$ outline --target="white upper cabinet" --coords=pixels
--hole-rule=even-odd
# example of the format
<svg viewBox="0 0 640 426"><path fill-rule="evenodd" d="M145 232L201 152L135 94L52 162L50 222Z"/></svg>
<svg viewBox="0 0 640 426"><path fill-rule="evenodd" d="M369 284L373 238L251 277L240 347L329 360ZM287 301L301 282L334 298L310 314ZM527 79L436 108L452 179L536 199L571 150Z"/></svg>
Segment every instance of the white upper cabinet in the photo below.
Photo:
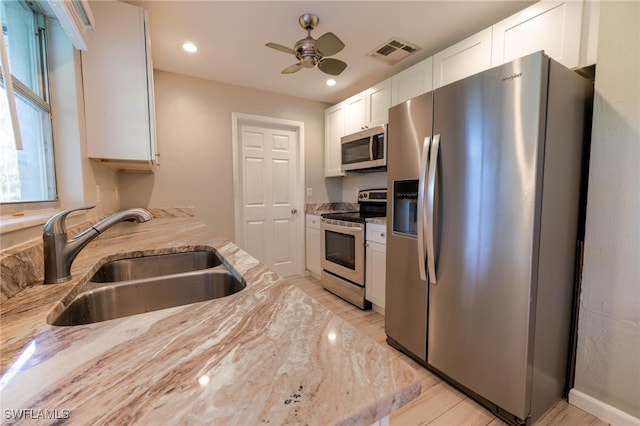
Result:
<svg viewBox="0 0 640 426"><path fill-rule="evenodd" d="M333 106L325 110L325 177L345 176L341 170L341 139L345 134L345 102Z"/></svg>
<svg viewBox="0 0 640 426"><path fill-rule="evenodd" d="M498 23L493 26L492 66L497 66L543 49L547 55L569 68L589 65L580 61L583 15L584 5L582 1L541 1ZM585 57L584 62L590 62Z"/></svg>
<svg viewBox="0 0 640 426"><path fill-rule="evenodd" d="M433 89L433 56L426 59L406 69L391 77L391 106L395 106L412 98L428 92Z"/></svg>
<svg viewBox="0 0 640 426"><path fill-rule="evenodd" d="M365 128L387 124L388 120L388 110L391 105L391 79L387 79L370 88L365 91Z"/></svg>
<svg viewBox="0 0 640 426"><path fill-rule="evenodd" d="M343 102L344 106L345 127L344 134L350 134L358 131L364 129L366 114L366 106L365 108L366 97L365 92L362 92L349 98Z"/></svg>
<svg viewBox="0 0 640 426"><path fill-rule="evenodd" d="M87 134L88 156L98 160L103 164L118 170L152 171L156 160L152 70L148 37L148 16L145 10L136 6L116 1L92 2L92 10L97 28L87 36L88 50L81 53Z"/></svg>
<svg viewBox="0 0 640 426"><path fill-rule="evenodd" d="M341 169L341 138L346 135L357 132L369 127L386 124L388 120L388 111L391 99L391 80L388 79L325 110L325 177L345 176Z"/></svg>
<svg viewBox="0 0 640 426"><path fill-rule="evenodd" d="M543 49L547 55L569 68L579 68L595 64L596 59L600 4L600 0L568 0L564 1L541 1L462 41L394 75L389 79L326 110L325 154L325 176L344 176L340 169L340 137L388 122L388 108L453 82Z"/></svg>
<svg viewBox="0 0 640 426"><path fill-rule="evenodd" d="M491 68L492 28L488 28L434 55L433 60L433 90L445 85L485 70Z"/></svg>
<svg viewBox="0 0 640 426"><path fill-rule="evenodd" d="M388 110L391 105L391 80L387 79L372 87L347 99L343 102L345 110L345 135L357 132L375 126L388 123Z"/></svg>

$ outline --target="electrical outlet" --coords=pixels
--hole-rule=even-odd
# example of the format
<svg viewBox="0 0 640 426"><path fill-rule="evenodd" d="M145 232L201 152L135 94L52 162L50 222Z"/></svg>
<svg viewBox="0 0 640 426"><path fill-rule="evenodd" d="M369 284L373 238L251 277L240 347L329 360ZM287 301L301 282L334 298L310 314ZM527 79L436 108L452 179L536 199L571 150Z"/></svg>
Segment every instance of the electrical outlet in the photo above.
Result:
<svg viewBox="0 0 640 426"><path fill-rule="evenodd" d="M308 197L312 197L313 192L311 187L310 187L306 189L306 196Z"/></svg>

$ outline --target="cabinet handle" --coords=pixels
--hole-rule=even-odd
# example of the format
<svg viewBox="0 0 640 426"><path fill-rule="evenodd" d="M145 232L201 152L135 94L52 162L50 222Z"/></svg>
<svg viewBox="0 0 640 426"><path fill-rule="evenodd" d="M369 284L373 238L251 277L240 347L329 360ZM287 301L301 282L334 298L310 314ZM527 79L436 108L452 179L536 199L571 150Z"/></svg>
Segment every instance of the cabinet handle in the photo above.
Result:
<svg viewBox="0 0 640 426"><path fill-rule="evenodd" d="M297 209L293 208L295 209L291 209L291 213L294 214L298 213L297 212Z"/></svg>
<svg viewBox="0 0 640 426"><path fill-rule="evenodd" d="M381 235L380 233L381 237L385 237L385 233L381 233Z"/></svg>

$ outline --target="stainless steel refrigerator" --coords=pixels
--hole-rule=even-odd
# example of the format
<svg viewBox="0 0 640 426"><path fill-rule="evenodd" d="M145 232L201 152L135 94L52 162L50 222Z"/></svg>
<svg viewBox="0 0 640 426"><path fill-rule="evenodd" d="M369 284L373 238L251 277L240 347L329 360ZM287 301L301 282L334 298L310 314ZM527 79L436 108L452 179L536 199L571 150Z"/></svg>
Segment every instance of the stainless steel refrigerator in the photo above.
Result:
<svg viewBox="0 0 640 426"><path fill-rule="evenodd" d="M511 423L533 422L565 393L574 288L574 275L580 215L585 143L588 139L593 84L539 52L429 92L390 109L388 129L388 223L385 327L389 343L415 358Z"/></svg>

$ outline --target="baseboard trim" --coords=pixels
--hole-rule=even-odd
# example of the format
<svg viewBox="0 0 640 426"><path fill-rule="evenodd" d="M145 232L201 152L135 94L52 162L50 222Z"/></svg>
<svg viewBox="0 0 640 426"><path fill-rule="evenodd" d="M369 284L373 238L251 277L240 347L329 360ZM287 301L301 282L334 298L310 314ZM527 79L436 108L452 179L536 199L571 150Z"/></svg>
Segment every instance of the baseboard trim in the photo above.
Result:
<svg viewBox="0 0 640 426"><path fill-rule="evenodd" d="M568 400L570 404L599 418L604 421L616 426L640 426L640 419L632 416L616 408L575 389L570 390Z"/></svg>

